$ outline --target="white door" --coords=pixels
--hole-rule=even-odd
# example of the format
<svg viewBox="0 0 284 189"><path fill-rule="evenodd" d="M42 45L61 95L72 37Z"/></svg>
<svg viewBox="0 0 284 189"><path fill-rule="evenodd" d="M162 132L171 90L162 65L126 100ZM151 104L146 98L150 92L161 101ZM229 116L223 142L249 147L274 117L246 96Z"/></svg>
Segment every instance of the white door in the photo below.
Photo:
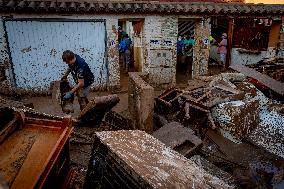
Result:
<svg viewBox="0 0 284 189"><path fill-rule="evenodd" d="M16 83L17 86L27 89L47 90L51 81L59 80L67 66L61 59L63 51L69 49L86 60L95 76L94 86L101 86L106 84L107 80L107 72L105 56L105 26L104 22L86 21L63 21L65 22L57 21L6 21L5 23L8 40Z"/></svg>

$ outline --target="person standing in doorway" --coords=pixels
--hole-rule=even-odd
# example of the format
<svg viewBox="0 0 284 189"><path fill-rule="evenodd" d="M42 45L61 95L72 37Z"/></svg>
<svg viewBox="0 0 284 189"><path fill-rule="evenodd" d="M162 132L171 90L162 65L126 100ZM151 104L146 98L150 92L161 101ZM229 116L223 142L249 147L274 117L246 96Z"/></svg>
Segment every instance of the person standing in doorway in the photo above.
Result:
<svg viewBox="0 0 284 189"><path fill-rule="evenodd" d="M221 39L220 43L218 43L218 52L220 55L220 59L221 63L224 67L225 68L226 59L227 49L227 34L225 33L223 33L221 37L222 41Z"/></svg>
<svg viewBox="0 0 284 189"><path fill-rule="evenodd" d="M177 54L178 56L182 56L183 54L184 45L184 41L182 37L183 36L179 36L177 40Z"/></svg>
<svg viewBox="0 0 284 189"><path fill-rule="evenodd" d="M119 47L119 52L122 54L123 58L123 67L124 67L126 72L128 72L130 67L130 62L131 50L131 46L132 42L129 37L127 33L124 37L124 39L120 42Z"/></svg>
<svg viewBox="0 0 284 189"><path fill-rule="evenodd" d="M193 47L195 44L195 39L194 41L193 36L185 36L184 43L184 53L183 53L185 57L185 66L184 71L186 75L188 75L190 70L190 66L192 66L193 56Z"/></svg>
<svg viewBox="0 0 284 189"><path fill-rule="evenodd" d="M182 70L182 66L184 63L184 58L183 54L184 48L184 38L183 40L182 36L178 36L176 45L177 49L177 70Z"/></svg>
<svg viewBox="0 0 284 189"><path fill-rule="evenodd" d="M65 72L61 80L66 80L69 73L71 73L76 84L72 89L72 90L66 93L63 98L66 99L72 98L76 93L80 107L80 110L84 110L83 109L88 103L88 97L90 89L91 84L94 82L94 76L85 60L78 55L69 50L65 50L62 55L62 58L64 62L68 65L68 69Z"/></svg>
<svg viewBox="0 0 284 189"><path fill-rule="evenodd" d="M122 30L121 26L119 26L118 29L118 41L120 44L121 40L123 40L125 36L127 33L126 32Z"/></svg>

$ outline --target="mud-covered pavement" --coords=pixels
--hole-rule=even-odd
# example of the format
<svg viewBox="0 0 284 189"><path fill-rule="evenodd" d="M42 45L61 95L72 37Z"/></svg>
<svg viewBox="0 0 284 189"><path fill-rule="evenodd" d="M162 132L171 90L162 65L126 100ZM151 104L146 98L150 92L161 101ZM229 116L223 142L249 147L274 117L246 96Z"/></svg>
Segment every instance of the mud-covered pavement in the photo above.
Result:
<svg viewBox="0 0 284 189"><path fill-rule="evenodd" d="M74 179L71 184L72 188L82 188L87 171L90 158L91 151L93 143L93 134L97 131L105 130L107 128L99 128L97 124L92 127L89 126L85 128L83 124L79 127L74 127L74 129L70 139L70 148L71 168L75 170L75 174ZM65 116L68 114L63 113L60 105L59 101L52 99L52 96L45 96L43 97L39 97L23 98L21 101L25 104L33 104L35 110L49 114L54 115L61 116ZM128 96L127 91L122 91L124 92L118 94L120 101L112 110L119 113L127 114L128 104ZM74 113L71 113L72 117L77 117L80 113L80 108L76 97L73 105L74 109ZM110 92L91 92L89 100L97 96L101 96L108 95Z"/></svg>

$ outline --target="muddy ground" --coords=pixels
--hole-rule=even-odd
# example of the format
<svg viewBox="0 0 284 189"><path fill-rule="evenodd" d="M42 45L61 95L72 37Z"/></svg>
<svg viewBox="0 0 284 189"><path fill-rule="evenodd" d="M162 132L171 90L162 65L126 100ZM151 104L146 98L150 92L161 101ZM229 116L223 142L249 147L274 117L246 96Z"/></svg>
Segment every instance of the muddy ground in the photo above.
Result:
<svg viewBox="0 0 284 189"><path fill-rule="evenodd" d="M72 188L83 188L84 179L87 172L88 165L93 142L93 136L96 131L104 130L103 128L99 128L95 124L94 127L83 127L85 126L75 127L70 139L70 148L71 168L75 170L76 178L72 182ZM26 104L32 103L35 110L46 113L61 116L67 115L63 113L60 106L59 101L55 101L50 95L45 97L36 97L21 99ZM128 97L127 90L119 91L118 95L121 101L113 108L113 111L124 114L127 114L128 104ZM80 108L76 98L75 97L74 106L74 113L70 114L74 117L78 116L80 112ZM94 98L97 96L101 96L108 95L110 92L90 92L90 99Z"/></svg>
<svg viewBox="0 0 284 189"><path fill-rule="evenodd" d="M71 184L71 188L83 188L83 185L87 170L91 152L93 141L93 136L96 131L107 130L107 128L101 127L99 128L96 124L92 127L86 127L82 126L78 127L75 127L70 139L70 149L71 167L75 172L75 177ZM111 91L91 92L89 98L92 99L98 96L102 96L112 94L117 94L121 100L119 102L112 110L126 117L129 117L128 106L128 76L125 72L121 72L121 88L117 91ZM49 114L61 116L65 116L66 114L62 112L62 110L58 100L52 98L52 96L38 97L26 97L21 100L24 104L32 104L35 110ZM77 117L80 113L80 108L76 97L73 105L74 109L74 113L71 113L72 117ZM155 93L157 97L163 90L156 90ZM182 86L186 86L185 82L181 81L180 84Z"/></svg>

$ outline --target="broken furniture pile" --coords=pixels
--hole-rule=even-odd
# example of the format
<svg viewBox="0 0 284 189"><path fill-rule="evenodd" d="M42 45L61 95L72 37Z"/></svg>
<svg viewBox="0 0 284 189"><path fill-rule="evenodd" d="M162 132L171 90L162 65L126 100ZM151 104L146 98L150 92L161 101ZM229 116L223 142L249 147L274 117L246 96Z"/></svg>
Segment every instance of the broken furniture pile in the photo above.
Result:
<svg viewBox="0 0 284 189"><path fill-rule="evenodd" d="M242 65L231 65L230 68L242 73L248 77L249 77L250 82L252 83L259 89L268 96L273 99L276 99L280 101L283 101L284 92L283 75L284 75L283 68L284 64L283 63L283 58L280 58L276 59L272 59L275 61L260 61L259 63L252 65L248 66ZM262 64L267 63L264 65Z"/></svg>
<svg viewBox="0 0 284 189"><path fill-rule="evenodd" d="M221 74L216 77L212 77L206 78L207 80L211 78L211 81L208 86L204 86L200 87L181 90L173 88L167 90L160 95L156 98L155 107L155 113L165 117L169 120L173 121L177 120L182 123L186 124L190 123L195 129L202 129L208 123L211 128L215 129L217 127L212 117L211 108L220 103L224 102L229 101L234 98L238 98L243 95L241 91L237 90L235 86L229 81L233 79L237 81L241 81L245 77L241 74Z"/></svg>
<svg viewBox="0 0 284 189"><path fill-rule="evenodd" d="M218 76L202 77L198 79L208 82L207 85L197 87L191 86L183 90L172 88L165 91L155 99L155 105L154 124L158 130L169 122L176 121L180 122L183 126L192 128L195 134L202 139L203 145L200 151L195 153L200 154L214 164L230 173L235 175L239 182L243 184L242 186L255 185L261 185L258 181L262 179L275 186L284 183L283 178L272 182L271 178L283 176L283 167L279 167L280 172L267 173L267 168L258 168L262 171L254 171L252 160L256 161L273 162L283 162L283 151L284 147L283 134L284 116L283 112L284 108L281 102L268 98L259 90L255 87L253 82L243 74L235 73L223 73ZM173 127L170 134L163 137L172 140L165 143L169 146L179 141L179 130ZM180 142L175 149L184 149L180 152L188 151L194 146L192 142ZM267 83L263 82L276 93L284 89L283 83L278 83L270 79L266 79L272 83L277 85L272 87ZM210 132L209 127L213 128L226 139L221 140ZM238 149L230 152L229 142L231 147ZM273 174L270 178L263 176L267 174ZM176 135L175 141L170 135ZM268 167L273 167L274 165L270 163ZM247 152L247 154L242 154L239 152ZM254 147L259 146L258 151ZM258 178L256 181L251 178ZM280 92L278 96L283 95ZM251 154L250 151L256 151ZM223 145L226 141L227 145ZM261 154L268 154L267 156ZM246 178L244 182L243 178ZM254 146L248 145L253 144Z"/></svg>

